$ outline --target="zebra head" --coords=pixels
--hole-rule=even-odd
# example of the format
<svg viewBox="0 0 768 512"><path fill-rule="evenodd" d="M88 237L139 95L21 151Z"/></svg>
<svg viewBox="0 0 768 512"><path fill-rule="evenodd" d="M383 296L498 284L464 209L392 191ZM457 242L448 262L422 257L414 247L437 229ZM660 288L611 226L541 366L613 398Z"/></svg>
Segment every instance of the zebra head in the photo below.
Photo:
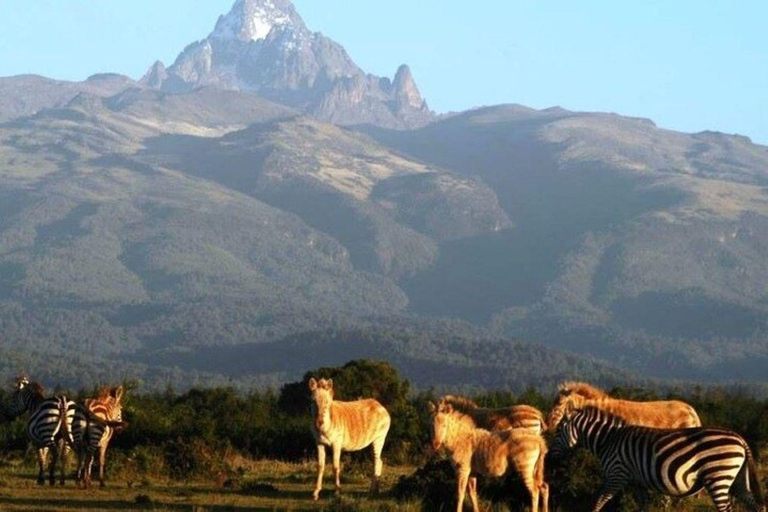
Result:
<svg viewBox="0 0 768 512"><path fill-rule="evenodd" d="M576 411L568 401L562 408L562 414L557 431L556 436L549 450L552 457L559 457L576 447L579 441L579 429L575 421Z"/></svg>
<svg viewBox="0 0 768 512"><path fill-rule="evenodd" d="M454 411L452 404L442 399L436 404L429 402L429 410L432 421L430 427L430 431L432 442L432 448L437 451L445 444L451 419L450 416Z"/></svg>
<svg viewBox="0 0 768 512"><path fill-rule="evenodd" d="M312 378L308 382L309 388L312 394L311 411L315 430L320 433L324 432L331 424L331 416L330 411L333 400L333 379L319 379L319 381Z"/></svg>
<svg viewBox="0 0 768 512"><path fill-rule="evenodd" d="M30 408L31 403L32 391L31 387L32 385L27 376L20 376L14 381L13 390L9 412L12 417L16 417L25 412Z"/></svg>

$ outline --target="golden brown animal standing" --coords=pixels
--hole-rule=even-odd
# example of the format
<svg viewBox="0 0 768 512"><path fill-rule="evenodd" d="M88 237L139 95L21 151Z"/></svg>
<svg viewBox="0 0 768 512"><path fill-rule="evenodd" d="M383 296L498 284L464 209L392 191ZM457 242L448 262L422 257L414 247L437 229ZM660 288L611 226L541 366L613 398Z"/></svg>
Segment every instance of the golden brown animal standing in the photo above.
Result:
<svg viewBox="0 0 768 512"><path fill-rule="evenodd" d="M381 454L390 425L390 416L384 407L375 399L366 399L349 402L334 401L333 379L322 379L318 381L311 377L309 381L309 388L312 394L312 433L317 443L318 457L318 474L316 486L313 495L314 500L318 500L322 485L326 454L325 447L331 446L333 454L333 466L335 478L335 489L338 494L341 489L340 480L341 466L340 459L342 451L358 451L372 444L374 459L374 469L371 490L377 493L382 469Z"/></svg>
<svg viewBox="0 0 768 512"><path fill-rule="evenodd" d="M530 405L517 405L501 408L481 408L472 400L463 397L447 395L440 399L441 402L450 404L457 410L467 415L473 421L474 426L489 430L505 430L511 428L522 428L538 435L548 429L542 412Z"/></svg>
<svg viewBox="0 0 768 512"><path fill-rule="evenodd" d="M531 511L537 512L541 499L543 512L548 512L548 486L544 480L544 459L547 452L546 443L542 437L524 429L510 429L502 431L491 431L470 426L466 415L456 410L450 403L441 402L436 406L430 402L430 409L433 419L432 445L434 449L446 448L450 454L454 466L457 472L457 511L461 512L466 492L468 489L474 512L479 512L476 475L499 477L505 474L509 467L513 468L521 477L531 496Z"/></svg>
<svg viewBox="0 0 768 512"><path fill-rule="evenodd" d="M687 403L677 400L640 402L613 398L598 388L582 382L564 382L559 387L559 392L556 403L551 411L548 421L549 429L554 431L561 420L568 407L578 410L588 407L592 407L620 418L629 425L653 428L688 428L701 426L701 422L694 408Z"/></svg>

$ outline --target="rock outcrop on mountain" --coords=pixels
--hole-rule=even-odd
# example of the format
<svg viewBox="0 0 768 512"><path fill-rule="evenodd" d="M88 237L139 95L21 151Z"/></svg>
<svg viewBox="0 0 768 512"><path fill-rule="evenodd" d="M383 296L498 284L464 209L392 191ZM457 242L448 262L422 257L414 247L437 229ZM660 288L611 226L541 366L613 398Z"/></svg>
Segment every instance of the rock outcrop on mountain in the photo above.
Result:
<svg viewBox="0 0 768 512"><path fill-rule="evenodd" d="M202 86L249 91L276 102L296 108L321 120L343 125L368 124L392 128L412 128L426 125L434 117L420 93L407 66L401 66L393 80L367 74L354 63L342 46L321 34L309 30L289 0L238 0L228 14L220 17L214 29L206 39L188 45L166 71L162 63L155 63L142 80L146 86L173 92L187 91Z"/></svg>

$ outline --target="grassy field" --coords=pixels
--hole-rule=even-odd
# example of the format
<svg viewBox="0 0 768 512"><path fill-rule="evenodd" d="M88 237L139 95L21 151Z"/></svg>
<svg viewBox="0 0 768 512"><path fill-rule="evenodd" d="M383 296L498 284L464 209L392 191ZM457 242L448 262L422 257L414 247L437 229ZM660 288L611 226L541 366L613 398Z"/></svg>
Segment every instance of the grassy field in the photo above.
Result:
<svg viewBox="0 0 768 512"><path fill-rule="evenodd" d="M414 467L387 467L382 482L382 493L375 498L368 495L369 480L366 475L352 468L342 475L343 495L340 499L334 497L331 471L327 470L324 491L318 503L311 500L315 471L313 463L293 464L270 461L250 462L238 477L203 480L180 481L160 478L136 482L121 475L108 481L106 488L100 488L97 483L89 490L79 490L71 480L63 487L37 486L36 481L36 468L27 461L19 465L7 464L0 470L0 511L142 510L207 512L212 511L254 511L291 510L295 511L326 510L419 510L416 504L398 503L388 495L388 491L400 475L411 473Z"/></svg>
<svg viewBox="0 0 768 512"><path fill-rule="evenodd" d="M343 496L334 497L331 470L327 469L324 491L319 501L315 502L310 499L315 476L315 463L294 464L272 461L243 461L237 476L224 477L198 478L182 481L159 477L138 479L122 467L117 469L105 488L100 488L97 483L89 490L78 489L72 480L68 480L65 486L39 486L35 483L37 471L29 454L22 460L0 462L0 511L83 511L141 510L205 512L220 511L374 511L379 512L394 511L413 512L424 510L419 502L399 502L389 492L400 476L411 474L416 468L408 466L385 467L382 483L382 493L374 497L368 494L369 479L365 472L370 467L351 463L342 474ZM715 510L707 495L675 502L673 506L679 512L701 512ZM481 501L481 509L495 512L508 512L508 505ZM625 510L635 510L634 506L625 504ZM552 510L561 510L552 503ZM653 511L665 508L651 507Z"/></svg>

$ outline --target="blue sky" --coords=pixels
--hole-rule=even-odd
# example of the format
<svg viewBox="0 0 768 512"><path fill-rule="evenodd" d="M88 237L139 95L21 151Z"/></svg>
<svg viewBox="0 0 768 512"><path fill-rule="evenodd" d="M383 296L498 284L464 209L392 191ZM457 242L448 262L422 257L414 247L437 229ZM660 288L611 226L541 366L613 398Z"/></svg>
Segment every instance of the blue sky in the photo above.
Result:
<svg viewBox="0 0 768 512"><path fill-rule="evenodd" d="M652 118L660 126L690 132L711 129L748 135L755 141L768 145L768 38L764 24L768 16L768 2L754 0L732 1L645 0L640 2L547 0L491 0L470 2L457 0L294 0L295 5L310 29L323 32L342 44L361 67L375 74L392 76L400 63L408 63L431 108L443 112L501 103L518 103L537 108L559 105L574 110L605 111ZM209 34L219 14L228 11L233 0L30 0L0 0L0 77L28 72L77 81L97 72L114 71L138 78L156 58L170 64L185 45Z"/></svg>

